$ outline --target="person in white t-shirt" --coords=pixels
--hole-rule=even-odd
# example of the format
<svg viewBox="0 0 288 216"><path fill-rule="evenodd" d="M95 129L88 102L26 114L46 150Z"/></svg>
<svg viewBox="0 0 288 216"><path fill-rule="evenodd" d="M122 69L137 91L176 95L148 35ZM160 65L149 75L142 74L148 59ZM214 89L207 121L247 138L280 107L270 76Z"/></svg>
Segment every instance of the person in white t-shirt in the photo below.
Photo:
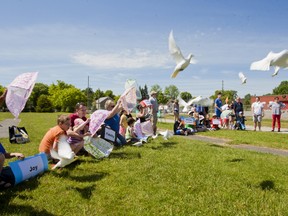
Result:
<svg viewBox="0 0 288 216"><path fill-rule="evenodd" d="M263 110L264 106L263 103L260 102L260 97L257 96L256 99L257 100L253 103L252 103L251 107L252 111L254 126L254 131L256 131L257 123L258 125L259 131L261 131L261 124L262 118L264 114Z"/></svg>
<svg viewBox="0 0 288 216"><path fill-rule="evenodd" d="M278 131L279 132L280 132L281 124L280 120L282 111L281 111L286 105L283 103L279 101L279 97L275 97L274 100L274 102L270 102L269 105L269 107L272 111L272 130L270 131L274 132L275 126L276 121L277 121Z"/></svg>

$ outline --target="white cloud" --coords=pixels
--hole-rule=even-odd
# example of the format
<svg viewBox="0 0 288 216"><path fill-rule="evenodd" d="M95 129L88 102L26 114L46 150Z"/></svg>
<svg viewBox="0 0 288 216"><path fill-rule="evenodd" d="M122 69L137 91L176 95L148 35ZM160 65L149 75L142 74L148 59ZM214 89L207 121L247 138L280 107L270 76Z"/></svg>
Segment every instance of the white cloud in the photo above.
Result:
<svg viewBox="0 0 288 216"><path fill-rule="evenodd" d="M109 69L117 68L118 69L131 69L146 68L150 67L155 68L167 67L167 66L171 60L168 55L169 54L155 53L150 51L144 50L135 49L133 50L127 50L117 53L98 53L94 54L84 53L79 53L72 56L74 62L84 65L98 68Z"/></svg>

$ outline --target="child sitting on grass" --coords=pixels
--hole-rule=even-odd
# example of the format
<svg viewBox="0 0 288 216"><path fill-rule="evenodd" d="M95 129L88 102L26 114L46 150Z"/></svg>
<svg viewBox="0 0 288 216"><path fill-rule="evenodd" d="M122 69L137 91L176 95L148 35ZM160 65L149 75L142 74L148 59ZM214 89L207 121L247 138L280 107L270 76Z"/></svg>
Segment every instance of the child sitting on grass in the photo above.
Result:
<svg viewBox="0 0 288 216"><path fill-rule="evenodd" d="M134 131L134 126L135 120L131 117L130 116L127 120L128 127L126 129L125 138L128 143L133 143L139 141L139 138L138 140L137 136Z"/></svg>
<svg viewBox="0 0 288 216"><path fill-rule="evenodd" d="M74 151L73 149L80 148L81 151L86 153L87 152L83 150L84 144L84 136L92 135L91 134L89 131L89 124L90 120L89 118L85 121L81 118L77 118L74 120L74 124L73 131L79 135L79 137L74 136L70 136L67 140L71 147L73 151Z"/></svg>
<svg viewBox="0 0 288 216"><path fill-rule="evenodd" d="M188 131L186 127L185 129L185 125L184 121L182 121L180 117L175 121L174 126L174 134L177 135L186 135L186 136L188 135Z"/></svg>
<svg viewBox="0 0 288 216"><path fill-rule="evenodd" d="M217 116L216 113L214 113L211 119L211 130L219 130L220 129L219 125L221 125L221 121L220 120Z"/></svg>
<svg viewBox="0 0 288 216"><path fill-rule="evenodd" d="M67 115L60 115L57 120L57 125L52 128L49 129L42 139L42 140L39 146L39 150L40 154L42 152L46 154L48 159L52 159L50 152L50 148L51 150L52 148L56 151L58 151L58 143L61 135L67 136L67 130L69 129L70 125L70 117ZM74 149L71 147L75 154L82 148L82 145L79 149L79 147Z"/></svg>
<svg viewBox="0 0 288 216"><path fill-rule="evenodd" d="M240 130L246 130L245 122L246 120L244 114L243 116L243 111L242 113L240 110L239 115L237 118L235 126L235 129Z"/></svg>

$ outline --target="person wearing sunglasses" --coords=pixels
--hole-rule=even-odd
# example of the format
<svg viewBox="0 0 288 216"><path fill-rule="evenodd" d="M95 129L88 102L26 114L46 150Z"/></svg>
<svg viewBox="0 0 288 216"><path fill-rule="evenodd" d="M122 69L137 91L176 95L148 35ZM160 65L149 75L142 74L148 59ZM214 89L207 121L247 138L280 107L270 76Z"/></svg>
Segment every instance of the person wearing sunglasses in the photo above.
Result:
<svg viewBox="0 0 288 216"><path fill-rule="evenodd" d="M111 128L116 134L116 145L118 146L122 146L126 144L127 143L125 137L124 137L119 133L120 127L120 114L119 114L122 109L122 105L120 100L117 101L116 106L114 102L115 101L108 99L105 103L105 109L110 112L105 121L104 120L105 125Z"/></svg>

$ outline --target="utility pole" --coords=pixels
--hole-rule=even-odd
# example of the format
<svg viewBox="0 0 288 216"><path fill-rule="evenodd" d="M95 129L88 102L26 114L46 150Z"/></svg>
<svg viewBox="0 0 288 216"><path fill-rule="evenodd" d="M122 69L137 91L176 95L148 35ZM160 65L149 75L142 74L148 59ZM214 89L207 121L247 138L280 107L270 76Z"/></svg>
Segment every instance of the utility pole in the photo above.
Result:
<svg viewBox="0 0 288 216"><path fill-rule="evenodd" d="M224 91L224 80L222 80L222 94Z"/></svg>
<svg viewBox="0 0 288 216"><path fill-rule="evenodd" d="M90 90L89 85L90 85L89 82L89 75L88 77L88 81L87 94L87 106L88 110L90 110L89 97L89 88Z"/></svg>

